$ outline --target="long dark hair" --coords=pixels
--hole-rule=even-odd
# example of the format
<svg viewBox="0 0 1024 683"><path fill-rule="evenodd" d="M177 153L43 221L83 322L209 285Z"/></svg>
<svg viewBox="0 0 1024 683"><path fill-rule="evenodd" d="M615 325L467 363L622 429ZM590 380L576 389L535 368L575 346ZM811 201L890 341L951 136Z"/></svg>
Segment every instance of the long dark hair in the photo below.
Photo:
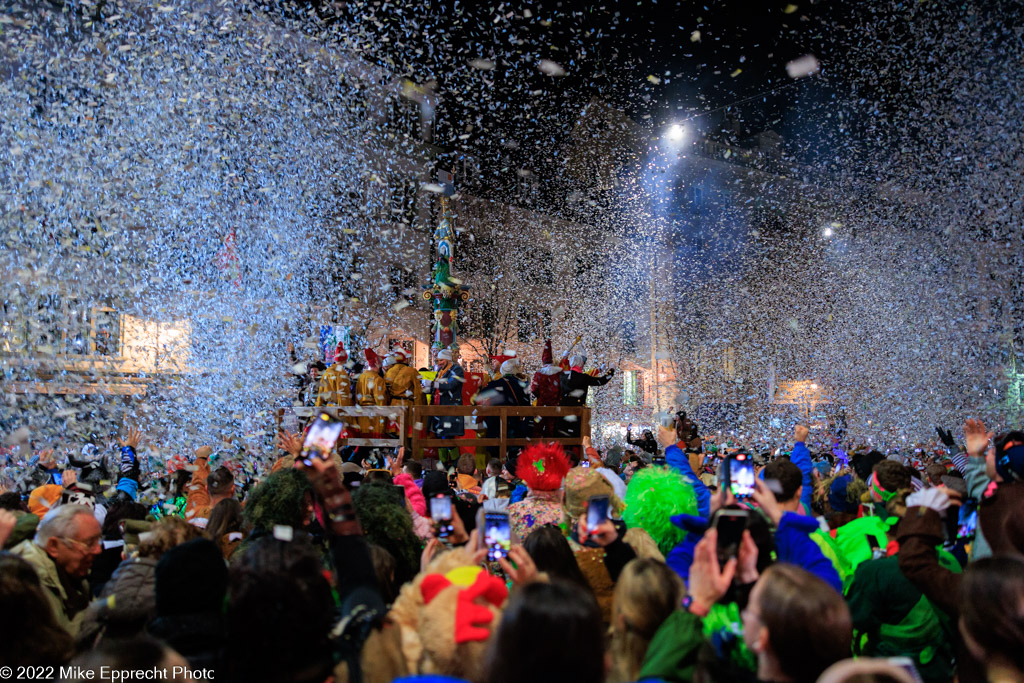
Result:
<svg viewBox="0 0 1024 683"><path fill-rule="evenodd" d="M32 566L19 557L7 552L0 552L0 602L3 606L3 616L0 620L0 661L13 667L22 666L65 664L73 655L73 642L71 637L57 622L37 575Z"/></svg>
<svg viewBox="0 0 1024 683"><path fill-rule="evenodd" d="M961 631L983 650L986 658L997 656L1005 659L1020 671L1024 671L1024 561L1015 557L1002 556L982 559L971 563L964 575L960 593Z"/></svg>
<svg viewBox="0 0 1024 683"><path fill-rule="evenodd" d="M510 599L491 644L485 662L485 679L490 683L562 683L568 680L578 683L602 683L605 677L604 658L604 636L601 610L593 596L575 584L563 580L550 583L536 582L525 585Z"/></svg>
<svg viewBox="0 0 1024 683"><path fill-rule="evenodd" d="M536 529L529 534L523 543L524 548L533 560L539 571L547 573L551 579L561 579L574 583L592 593L592 590L581 571L570 546L559 528L549 523Z"/></svg>
<svg viewBox="0 0 1024 683"><path fill-rule="evenodd" d="M219 544L224 536L229 533L242 531L244 520L242 507L239 501L233 498L226 498L220 502L212 509L205 533L207 538Z"/></svg>

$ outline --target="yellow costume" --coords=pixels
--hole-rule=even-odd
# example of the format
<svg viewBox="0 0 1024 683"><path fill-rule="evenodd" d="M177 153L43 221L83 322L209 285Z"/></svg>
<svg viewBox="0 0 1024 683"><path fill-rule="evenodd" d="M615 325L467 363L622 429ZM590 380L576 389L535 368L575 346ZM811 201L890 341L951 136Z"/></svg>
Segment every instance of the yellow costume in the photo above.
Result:
<svg viewBox="0 0 1024 683"><path fill-rule="evenodd" d="M333 363L324 373L320 381L315 406L353 406L353 400L349 375L346 371L344 363ZM353 426L352 417L342 420L348 429Z"/></svg>
<svg viewBox="0 0 1024 683"><path fill-rule="evenodd" d="M391 405L409 406L414 405L426 405L420 381L420 375L417 370L403 363L396 363L386 373L385 380Z"/></svg>
<svg viewBox="0 0 1024 683"><path fill-rule="evenodd" d="M388 405L387 387L384 379L377 372L370 370L365 370L358 377L356 381L356 393L355 400L357 405L367 407ZM358 430L362 435L381 434L385 432L386 419L382 417L375 417L367 416L358 418Z"/></svg>

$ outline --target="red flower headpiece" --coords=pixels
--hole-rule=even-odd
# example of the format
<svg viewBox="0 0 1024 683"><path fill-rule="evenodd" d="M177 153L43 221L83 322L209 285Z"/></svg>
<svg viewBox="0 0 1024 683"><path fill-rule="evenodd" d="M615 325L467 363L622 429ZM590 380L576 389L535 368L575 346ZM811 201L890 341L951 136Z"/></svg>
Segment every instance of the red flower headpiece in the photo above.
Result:
<svg viewBox="0 0 1024 683"><path fill-rule="evenodd" d="M519 455L516 468L516 476L523 480L530 489L542 491L552 491L560 488L565 477L571 468L571 463L560 444L551 443L527 446Z"/></svg>

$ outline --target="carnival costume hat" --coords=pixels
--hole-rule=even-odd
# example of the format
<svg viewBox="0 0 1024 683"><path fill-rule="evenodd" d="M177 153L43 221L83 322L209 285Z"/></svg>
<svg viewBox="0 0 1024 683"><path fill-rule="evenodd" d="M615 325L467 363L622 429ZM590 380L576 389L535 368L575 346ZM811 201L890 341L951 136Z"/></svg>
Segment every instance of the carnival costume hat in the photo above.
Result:
<svg viewBox="0 0 1024 683"><path fill-rule="evenodd" d="M1007 482L1016 481L1024 479L1024 435L1019 432L1011 432L1004 437L997 440L995 445L996 451L996 472Z"/></svg>
<svg viewBox="0 0 1024 683"><path fill-rule="evenodd" d="M334 360L335 363L345 364L348 360L348 353L344 347L343 343L339 342L336 347L335 351Z"/></svg>
<svg viewBox="0 0 1024 683"><path fill-rule="evenodd" d="M529 446L521 451L515 469L516 476L524 482L529 489L537 491L553 491L561 488L564 478L571 468L571 463L563 448L560 444L539 444Z"/></svg>
<svg viewBox="0 0 1024 683"><path fill-rule="evenodd" d="M608 495L613 513L620 514L624 508L623 501L616 495L612 486L596 469L577 467L572 469L567 473L564 483L564 493L563 512L567 522L577 519L585 512L587 503L591 497L598 495Z"/></svg>
<svg viewBox="0 0 1024 683"><path fill-rule="evenodd" d="M626 490L625 510L623 518L629 528L641 528L649 534L662 553L666 555L683 540L686 534L683 530L672 523L672 518L678 515L696 515L698 511L695 492L692 484L675 470L667 467L648 467L638 471L633 475Z"/></svg>
<svg viewBox="0 0 1024 683"><path fill-rule="evenodd" d="M542 353L542 365L548 365L553 363L553 359L552 344L550 339L547 339Z"/></svg>
<svg viewBox="0 0 1024 683"><path fill-rule="evenodd" d="M514 375L520 373L520 367L517 358L513 357L501 363L500 371L502 375Z"/></svg>
<svg viewBox="0 0 1024 683"><path fill-rule="evenodd" d="M453 355L451 349L441 349L437 354L437 360L446 360L453 363Z"/></svg>
<svg viewBox="0 0 1024 683"><path fill-rule="evenodd" d="M382 363L382 368L386 369L396 364L396 359L393 353L385 356Z"/></svg>
<svg viewBox="0 0 1024 683"><path fill-rule="evenodd" d="M364 350L364 356L369 367L376 368L380 368L382 364L382 358L372 349L368 348Z"/></svg>
<svg viewBox="0 0 1024 683"><path fill-rule="evenodd" d="M396 346L393 350L391 355L394 357L396 362L407 362L409 359L409 355L407 351L400 346Z"/></svg>
<svg viewBox="0 0 1024 683"><path fill-rule="evenodd" d="M501 364L511 359L517 358L517 352L513 350L505 350L502 354L496 355L488 355L491 360Z"/></svg>

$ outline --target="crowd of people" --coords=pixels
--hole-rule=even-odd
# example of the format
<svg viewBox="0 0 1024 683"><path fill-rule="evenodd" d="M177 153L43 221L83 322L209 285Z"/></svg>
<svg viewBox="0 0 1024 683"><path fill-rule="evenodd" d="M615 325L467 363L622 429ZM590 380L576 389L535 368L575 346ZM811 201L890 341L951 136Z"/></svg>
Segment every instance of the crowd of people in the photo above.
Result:
<svg viewBox="0 0 1024 683"><path fill-rule="evenodd" d="M63 460L50 452L5 451L2 468L19 470L0 497L0 663L12 667L44 667L37 678L84 680L99 669L181 671L180 680L283 682L426 680L627 682L634 681L1024 681L1024 432L994 434L975 418L964 423L962 440L940 430L944 448L920 448L907 455L812 442L807 426L797 425L786 448L767 451L702 436L698 426L682 412L657 424L620 455L596 450L587 438L578 452L544 440L547 424L534 424L539 442L504 458L454 453L434 463L407 458L403 449L344 459L338 451L307 451L301 434L281 433L271 465L255 469L243 453L203 447L159 472L144 474L138 453L147 436L132 428L119 437L116 453L91 452ZM383 375L350 377L326 370L317 388L324 404L405 390L415 402L420 380L387 378L397 359ZM569 368L550 372L549 399L563 402L601 379ZM458 367L442 356L428 392L443 398ZM519 377L518 366L504 359L497 382ZM353 430L384 430L371 417Z"/></svg>

